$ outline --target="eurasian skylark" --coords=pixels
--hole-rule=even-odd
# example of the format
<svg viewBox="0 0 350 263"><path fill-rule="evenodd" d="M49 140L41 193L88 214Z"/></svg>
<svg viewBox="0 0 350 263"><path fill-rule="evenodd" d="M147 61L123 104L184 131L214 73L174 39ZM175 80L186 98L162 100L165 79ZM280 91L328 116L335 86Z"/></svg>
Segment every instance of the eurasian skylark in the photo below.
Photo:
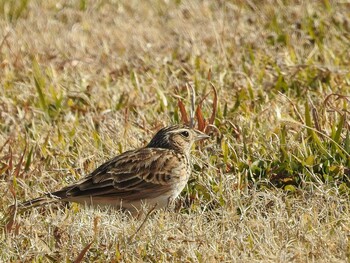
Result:
<svg viewBox="0 0 350 263"><path fill-rule="evenodd" d="M49 193L44 196L23 203L18 206L23 207L37 206L55 201L74 202L96 206L104 206L109 205L120 209L127 210L134 214L141 208L144 203L148 205L154 206L158 209L168 206L180 193L187 183L191 172L190 155L191 147L195 141L205 139L209 137L205 134L197 130L182 126L176 125L160 129L146 147L125 152L117 156L103 164L90 174L73 184L55 192Z"/></svg>

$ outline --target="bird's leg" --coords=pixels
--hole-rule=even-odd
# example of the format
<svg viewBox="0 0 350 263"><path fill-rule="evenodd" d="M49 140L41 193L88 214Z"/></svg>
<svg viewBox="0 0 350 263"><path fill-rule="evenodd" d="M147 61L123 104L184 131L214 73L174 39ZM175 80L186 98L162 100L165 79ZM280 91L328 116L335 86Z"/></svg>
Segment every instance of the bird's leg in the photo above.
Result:
<svg viewBox="0 0 350 263"><path fill-rule="evenodd" d="M167 211L174 211L175 207L176 207L175 204L175 199L173 197L169 197L168 200L166 208Z"/></svg>

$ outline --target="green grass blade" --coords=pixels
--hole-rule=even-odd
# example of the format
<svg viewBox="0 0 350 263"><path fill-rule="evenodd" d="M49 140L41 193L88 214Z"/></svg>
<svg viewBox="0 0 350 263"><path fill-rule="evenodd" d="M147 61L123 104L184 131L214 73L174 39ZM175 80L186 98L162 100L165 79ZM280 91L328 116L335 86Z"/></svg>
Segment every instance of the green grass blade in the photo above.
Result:
<svg viewBox="0 0 350 263"><path fill-rule="evenodd" d="M35 58L32 64L33 71L33 75L36 89L38 95L41 108L42 108L46 113L48 108L47 106L46 99L43 90L45 87L45 80L43 76L39 65Z"/></svg>
<svg viewBox="0 0 350 263"><path fill-rule="evenodd" d="M340 118L340 120L337 126L337 129L333 139L336 143L340 144L341 134L344 126L346 115L344 114L342 114Z"/></svg>

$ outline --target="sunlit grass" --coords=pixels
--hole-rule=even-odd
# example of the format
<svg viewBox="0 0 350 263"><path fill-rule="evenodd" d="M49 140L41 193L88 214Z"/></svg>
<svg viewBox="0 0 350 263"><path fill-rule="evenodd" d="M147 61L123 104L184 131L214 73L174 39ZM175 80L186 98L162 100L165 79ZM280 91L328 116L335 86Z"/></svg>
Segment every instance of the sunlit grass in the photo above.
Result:
<svg viewBox="0 0 350 263"><path fill-rule="evenodd" d="M189 121L191 104L190 87L195 90L196 98L193 113L197 120L196 127L208 130L212 139L193 150L193 174L174 211L161 211L149 216L143 228L137 231L143 219L133 219L112 210L94 210L77 205L65 206L53 205L18 214L11 223L1 229L0 261L46 262L51 261L154 261L229 262L235 261L302 262L312 261L345 262L349 260L350 207L348 198L350 187L350 123L349 21L345 3L324 1L301 4L297 1L269 2L163 1L115 3L111 1L33 1L0 1L0 169L0 218L4 217L10 205L64 186L80 178L108 159L126 150L144 146L157 129L169 124Z"/></svg>

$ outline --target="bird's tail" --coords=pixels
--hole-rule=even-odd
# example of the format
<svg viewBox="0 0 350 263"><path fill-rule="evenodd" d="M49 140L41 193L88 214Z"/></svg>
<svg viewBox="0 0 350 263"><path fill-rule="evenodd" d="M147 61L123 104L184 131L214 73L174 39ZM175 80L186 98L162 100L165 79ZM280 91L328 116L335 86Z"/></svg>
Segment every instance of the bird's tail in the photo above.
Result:
<svg viewBox="0 0 350 263"><path fill-rule="evenodd" d="M9 207L8 210L3 218L0 218L0 227L6 225L7 227L9 223L11 225L14 221L16 214L25 212L26 211L31 208L49 204L51 203L58 202L62 198L54 195L56 193L49 193L41 197L22 202L23 203L17 203L17 202ZM59 190L57 193L60 194Z"/></svg>
<svg viewBox="0 0 350 263"><path fill-rule="evenodd" d="M48 204L59 201L61 199L58 197L54 196L50 194L47 194L38 198L32 199L18 204L17 207L21 209L31 208Z"/></svg>
<svg viewBox="0 0 350 263"><path fill-rule="evenodd" d="M66 198L66 191L67 190L63 189L55 192L49 193L48 193L40 197L26 201L18 203L13 204L15 205L10 206L10 210L17 211L25 211L28 209L53 203L55 203L59 201L64 201Z"/></svg>

